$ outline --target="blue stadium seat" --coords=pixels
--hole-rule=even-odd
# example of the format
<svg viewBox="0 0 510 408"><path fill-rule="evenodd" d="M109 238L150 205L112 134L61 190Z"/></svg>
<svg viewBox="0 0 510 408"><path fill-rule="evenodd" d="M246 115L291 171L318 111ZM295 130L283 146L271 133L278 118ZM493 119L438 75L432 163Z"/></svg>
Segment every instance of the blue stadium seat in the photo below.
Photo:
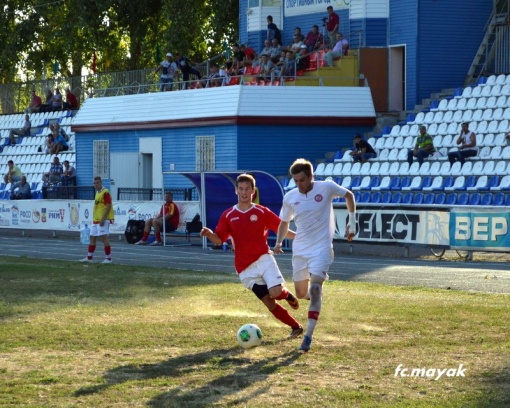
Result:
<svg viewBox="0 0 510 408"><path fill-rule="evenodd" d="M434 203L437 205L441 205L445 204L446 200L446 193L440 193L435 196L435 198Z"/></svg>
<svg viewBox="0 0 510 408"><path fill-rule="evenodd" d="M352 179L351 185L350 188L357 187L361 184L361 176L354 176Z"/></svg>
<svg viewBox="0 0 510 408"><path fill-rule="evenodd" d="M399 189L402 189L404 187L409 187L411 183L412 179L410 176L405 176L401 178L400 187Z"/></svg>
<svg viewBox="0 0 510 408"><path fill-rule="evenodd" d="M387 188L380 188L383 190L389 190L396 191L401 189L400 183L401 185L401 181L400 177L396 176L394 176L391 181L390 186Z"/></svg>
<svg viewBox="0 0 510 408"><path fill-rule="evenodd" d="M361 194L359 202L364 203L368 203L370 202L371 194L369 191L365 191L362 193Z"/></svg>
<svg viewBox="0 0 510 408"><path fill-rule="evenodd" d="M457 88L456 88L453 94L453 97L458 97L462 96L463 90L463 88L461 87Z"/></svg>
<svg viewBox="0 0 510 408"><path fill-rule="evenodd" d="M402 194L399 192L394 192L392 196L391 203L397 204L401 202L402 200Z"/></svg>
<svg viewBox="0 0 510 408"><path fill-rule="evenodd" d="M422 204L424 200L424 196L423 193L418 193L414 194L412 202L414 204Z"/></svg>
<svg viewBox="0 0 510 408"><path fill-rule="evenodd" d="M500 192L493 195L492 205L496 206L500 206L504 205L505 196L504 193Z"/></svg>
<svg viewBox="0 0 510 408"><path fill-rule="evenodd" d="M492 204L492 193L486 193L481 196L480 203L481 205L488 206Z"/></svg>
<svg viewBox="0 0 510 408"><path fill-rule="evenodd" d="M449 205L455 205L457 201L457 194L455 193L450 193L446 199L446 204Z"/></svg>
<svg viewBox="0 0 510 408"><path fill-rule="evenodd" d="M459 205L467 205L469 200L469 194L464 192L459 194L458 197L456 204Z"/></svg>
<svg viewBox="0 0 510 408"><path fill-rule="evenodd" d="M487 190L490 190L491 187L496 187L499 185L500 181L500 177L497 175L492 175L494 176L490 176L486 187Z"/></svg>
<svg viewBox="0 0 510 408"><path fill-rule="evenodd" d="M481 199L481 195L478 193L474 193L470 195L469 200L469 205L473 206L481 204L480 203Z"/></svg>
<svg viewBox="0 0 510 408"><path fill-rule="evenodd" d="M510 206L510 194L507 194L505 200L505 206Z"/></svg>
<svg viewBox="0 0 510 408"><path fill-rule="evenodd" d="M384 193L383 194L381 197L381 203L382 203L386 204L391 203L392 197L392 193L388 191ZM509 196L510 198L510 195Z"/></svg>
<svg viewBox="0 0 510 408"><path fill-rule="evenodd" d="M286 188L289 182L289 178L287 177L283 177L280 181L281 186L285 189L285 186Z"/></svg>
<svg viewBox="0 0 510 408"><path fill-rule="evenodd" d="M425 204L429 205L434 204L435 197L434 193L425 193L423 197L423 204Z"/></svg>
<svg viewBox="0 0 510 408"><path fill-rule="evenodd" d="M448 176L444 178L443 187L443 189L448 187L452 187L454 183L454 178L452 176Z"/></svg>
<svg viewBox="0 0 510 408"><path fill-rule="evenodd" d="M369 188L371 189L379 186L381 182L381 178L378 176L373 176L371 179Z"/></svg>
<svg viewBox="0 0 510 408"><path fill-rule="evenodd" d="M357 192L354 192L354 197L356 202L360 202L361 196L361 195L359 191L355 191Z"/></svg>
<svg viewBox="0 0 510 408"><path fill-rule="evenodd" d="M334 178L334 182L338 184L339 185L341 185L342 181L342 177L340 176L338 176Z"/></svg>
<svg viewBox="0 0 510 408"><path fill-rule="evenodd" d="M341 160L343 158L343 154L345 154L341 151L336 151L334 155L333 160L336 161Z"/></svg>
<svg viewBox="0 0 510 408"><path fill-rule="evenodd" d="M380 203L382 197L380 192L376 191L377 192L372 193L370 200L371 203ZM499 193L502 194L504 193Z"/></svg>
<svg viewBox="0 0 510 408"><path fill-rule="evenodd" d="M404 204L411 204L413 201L413 193L411 192L406 192L402 197L401 203Z"/></svg>

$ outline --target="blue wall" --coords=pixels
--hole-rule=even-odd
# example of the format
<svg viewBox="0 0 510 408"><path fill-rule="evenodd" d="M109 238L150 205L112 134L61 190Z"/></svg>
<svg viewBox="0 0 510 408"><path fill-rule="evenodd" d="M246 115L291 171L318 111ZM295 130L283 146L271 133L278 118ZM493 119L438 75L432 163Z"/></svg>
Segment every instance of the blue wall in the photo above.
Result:
<svg viewBox="0 0 510 408"><path fill-rule="evenodd" d="M324 159L325 153L338 151L345 147L351 148L354 134L371 131L372 127L332 126L316 126L312 127L300 126L263 126L247 125L239 127L239 144L238 157L240 170L251 170L255 169L265 171L276 176L287 175L291 163L297 158L303 157L315 164L316 160Z"/></svg>

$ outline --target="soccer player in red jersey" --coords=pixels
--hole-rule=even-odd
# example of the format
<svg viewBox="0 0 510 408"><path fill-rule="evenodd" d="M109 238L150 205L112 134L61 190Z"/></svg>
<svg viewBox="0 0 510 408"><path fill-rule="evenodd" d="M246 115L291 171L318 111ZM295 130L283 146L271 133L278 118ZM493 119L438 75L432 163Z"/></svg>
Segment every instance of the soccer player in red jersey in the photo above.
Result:
<svg viewBox="0 0 510 408"><path fill-rule="evenodd" d="M289 338L296 338L303 333L303 328L295 318L281 305L275 300L286 300L293 309L298 309L299 305L297 298L284 287L285 282L267 242L268 230L277 231L280 223L280 218L266 207L253 203L252 198L255 191L255 179L250 174L240 174L236 180L236 193L238 197L238 204L227 210L222 214L214 232L208 228L203 228L200 236L207 237L213 244L220 245L231 236L235 250L235 267L243 286L253 291L275 317L292 329ZM293 238L295 233L289 229L286 238Z"/></svg>

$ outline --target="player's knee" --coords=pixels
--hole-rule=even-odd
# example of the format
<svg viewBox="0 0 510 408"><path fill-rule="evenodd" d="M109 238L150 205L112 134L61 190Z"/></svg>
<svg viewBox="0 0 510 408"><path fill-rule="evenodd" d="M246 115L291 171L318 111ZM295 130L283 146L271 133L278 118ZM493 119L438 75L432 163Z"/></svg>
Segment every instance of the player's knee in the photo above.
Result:
<svg viewBox="0 0 510 408"><path fill-rule="evenodd" d="M269 288L269 296L272 298L277 298L281 295L283 288L283 286L279 285L277 286L276 286Z"/></svg>
<svg viewBox="0 0 510 408"><path fill-rule="evenodd" d="M316 299L320 298L322 290L322 286L318 283L314 282L312 282L310 286L310 295L311 299Z"/></svg>
<svg viewBox="0 0 510 408"><path fill-rule="evenodd" d="M308 289L300 289L296 288L295 293L296 297L300 299L304 299L308 298Z"/></svg>

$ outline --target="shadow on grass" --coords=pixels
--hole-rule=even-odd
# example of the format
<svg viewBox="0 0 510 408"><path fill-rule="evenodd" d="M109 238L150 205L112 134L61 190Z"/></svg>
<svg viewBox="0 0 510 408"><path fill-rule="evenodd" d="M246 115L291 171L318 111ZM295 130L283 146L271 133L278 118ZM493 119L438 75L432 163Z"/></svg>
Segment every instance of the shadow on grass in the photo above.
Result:
<svg viewBox="0 0 510 408"><path fill-rule="evenodd" d="M243 355L244 351L238 348L214 350L196 354L182 356L154 364L120 366L109 371L104 375L105 383L100 385L83 388L76 391L74 395L78 397L99 393L113 386L131 381L137 381L167 377L180 378L187 378L191 375L201 375L204 379L211 371L211 367L217 367L230 373L214 379L199 387L187 387L177 386L173 389L157 396L148 402L148 406L154 407L169 406L184 406L191 403L195 406L209 406L228 395L235 394L257 383L262 383L271 375L278 371L281 367L288 366L298 359L301 354L298 350L286 353L282 355L255 361ZM232 402L233 406L247 402L248 396ZM256 393L264 393L268 386L262 386Z"/></svg>

